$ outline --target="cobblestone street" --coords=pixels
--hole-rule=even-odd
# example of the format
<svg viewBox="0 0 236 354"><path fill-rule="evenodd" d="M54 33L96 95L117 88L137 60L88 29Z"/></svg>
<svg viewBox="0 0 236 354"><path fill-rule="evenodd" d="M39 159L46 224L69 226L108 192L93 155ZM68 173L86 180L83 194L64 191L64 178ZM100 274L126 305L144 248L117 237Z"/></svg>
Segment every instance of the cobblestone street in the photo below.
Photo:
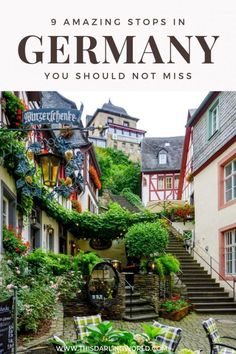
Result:
<svg viewBox="0 0 236 354"><path fill-rule="evenodd" d="M193 350L202 349L204 353L210 353L210 349L207 337L206 338L205 332L202 326L202 321L211 317L217 319L217 326L219 330L219 334L222 336L226 335L236 337L236 315L223 315L217 314L211 315L197 314L193 312L179 322L175 322L168 320L160 318L159 322L173 326L182 328L182 338L179 345L179 349L185 348L189 348ZM136 322L112 321L114 323L114 327L116 328L128 330L135 332L142 332L142 326L143 322L140 323ZM64 338L69 339L75 338L75 334L73 322L72 318L68 317L64 319ZM153 322L146 322L151 324Z"/></svg>

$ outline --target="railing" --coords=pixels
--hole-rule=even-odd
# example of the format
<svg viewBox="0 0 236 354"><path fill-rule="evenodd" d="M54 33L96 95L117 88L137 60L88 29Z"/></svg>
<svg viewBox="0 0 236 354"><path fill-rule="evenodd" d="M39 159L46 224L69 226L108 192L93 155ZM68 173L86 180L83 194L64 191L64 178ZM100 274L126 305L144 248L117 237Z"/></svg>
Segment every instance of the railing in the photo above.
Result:
<svg viewBox="0 0 236 354"><path fill-rule="evenodd" d="M130 318L132 318L132 314L133 314L132 310L133 296L134 290L134 286L132 286L125 278L125 282L126 286L130 287L129 288L130 294L130 300L129 304L130 308Z"/></svg>
<svg viewBox="0 0 236 354"><path fill-rule="evenodd" d="M213 268L212 263L213 257L209 255L210 259L210 263L208 263L193 247L192 251L193 255L195 254L199 257L210 267L210 271L211 275L213 275L212 272L213 270L219 277L219 278L231 288L233 292L233 297L235 301L235 286L236 280L234 277L233 280L233 285L230 284L228 280L217 271L217 270ZM218 263L216 260L215 261Z"/></svg>
<svg viewBox="0 0 236 354"><path fill-rule="evenodd" d="M233 283L233 285L230 284L228 280L213 267L213 261L217 263L218 266L219 264L219 262L205 250L199 245L195 245L195 240L193 239L192 242L191 252L194 257L194 254L200 258L204 263L208 265L210 272L211 276L213 276L213 272L215 272L221 280L231 288L233 292L233 297L235 301L236 299L235 297L236 293L236 287L235 285L236 281L236 277L234 277L232 281ZM171 226L178 234L182 236L182 230L178 229L177 228L173 226L173 222L165 216L161 214L161 217L167 220L168 222ZM196 247L200 248L209 258L209 262L207 262L207 260L196 251ZM194 234L193 232L193 237L194 239ZM181 278L181 274L180 272L180 276Z"/></svg>

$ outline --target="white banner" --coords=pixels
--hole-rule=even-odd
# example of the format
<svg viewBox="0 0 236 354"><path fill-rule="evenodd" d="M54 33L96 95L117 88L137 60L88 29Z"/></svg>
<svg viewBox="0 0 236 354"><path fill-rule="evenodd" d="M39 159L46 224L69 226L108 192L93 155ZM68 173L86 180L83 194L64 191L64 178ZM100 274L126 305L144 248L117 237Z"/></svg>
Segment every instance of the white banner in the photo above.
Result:
<svg viewBox="0 0 236 354"><path fill-rule="evenodd" d="M111 2L107 0L93 1L70 0L66 2L55 0L35 2L25 0L18 2L3 2L0 17L1 34L0 38L1 54L0 77L1 89L50 90L108 90L192 90L235 90L236 67L236 0L221 1L211 0L204 1L174 0L157 1L153 0L143 2L135 0Z"/></svg>

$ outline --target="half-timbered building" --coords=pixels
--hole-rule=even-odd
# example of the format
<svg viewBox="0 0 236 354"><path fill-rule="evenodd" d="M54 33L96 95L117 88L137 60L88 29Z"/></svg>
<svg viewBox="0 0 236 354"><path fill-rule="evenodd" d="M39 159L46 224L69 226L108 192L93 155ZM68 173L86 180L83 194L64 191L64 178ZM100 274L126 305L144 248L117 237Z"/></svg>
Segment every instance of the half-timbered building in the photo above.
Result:
<svg viewBox="0 0 236 354"><path fill-rule="evenodd" d="M178 198L178 194L180 171L183 147L184 137L178 137L144 138L141 143L141 161L142 183L142 201L146 206L148 202L155 201L175 200Z"/></svg>

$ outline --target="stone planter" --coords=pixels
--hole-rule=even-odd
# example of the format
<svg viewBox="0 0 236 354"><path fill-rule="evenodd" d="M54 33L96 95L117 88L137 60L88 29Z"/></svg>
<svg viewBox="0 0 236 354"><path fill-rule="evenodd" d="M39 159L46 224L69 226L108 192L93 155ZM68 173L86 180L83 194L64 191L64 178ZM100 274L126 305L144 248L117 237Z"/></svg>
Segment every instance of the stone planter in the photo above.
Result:
<svg viewBox="0 0 236 354"><path fill-rule="evenodd" d="M190 306L187 306L177 311L167 312L163 309L160 309L159 312L160 317L168 319L174 321L178 321L180 320L188 314L191 308Z"/></svg>

